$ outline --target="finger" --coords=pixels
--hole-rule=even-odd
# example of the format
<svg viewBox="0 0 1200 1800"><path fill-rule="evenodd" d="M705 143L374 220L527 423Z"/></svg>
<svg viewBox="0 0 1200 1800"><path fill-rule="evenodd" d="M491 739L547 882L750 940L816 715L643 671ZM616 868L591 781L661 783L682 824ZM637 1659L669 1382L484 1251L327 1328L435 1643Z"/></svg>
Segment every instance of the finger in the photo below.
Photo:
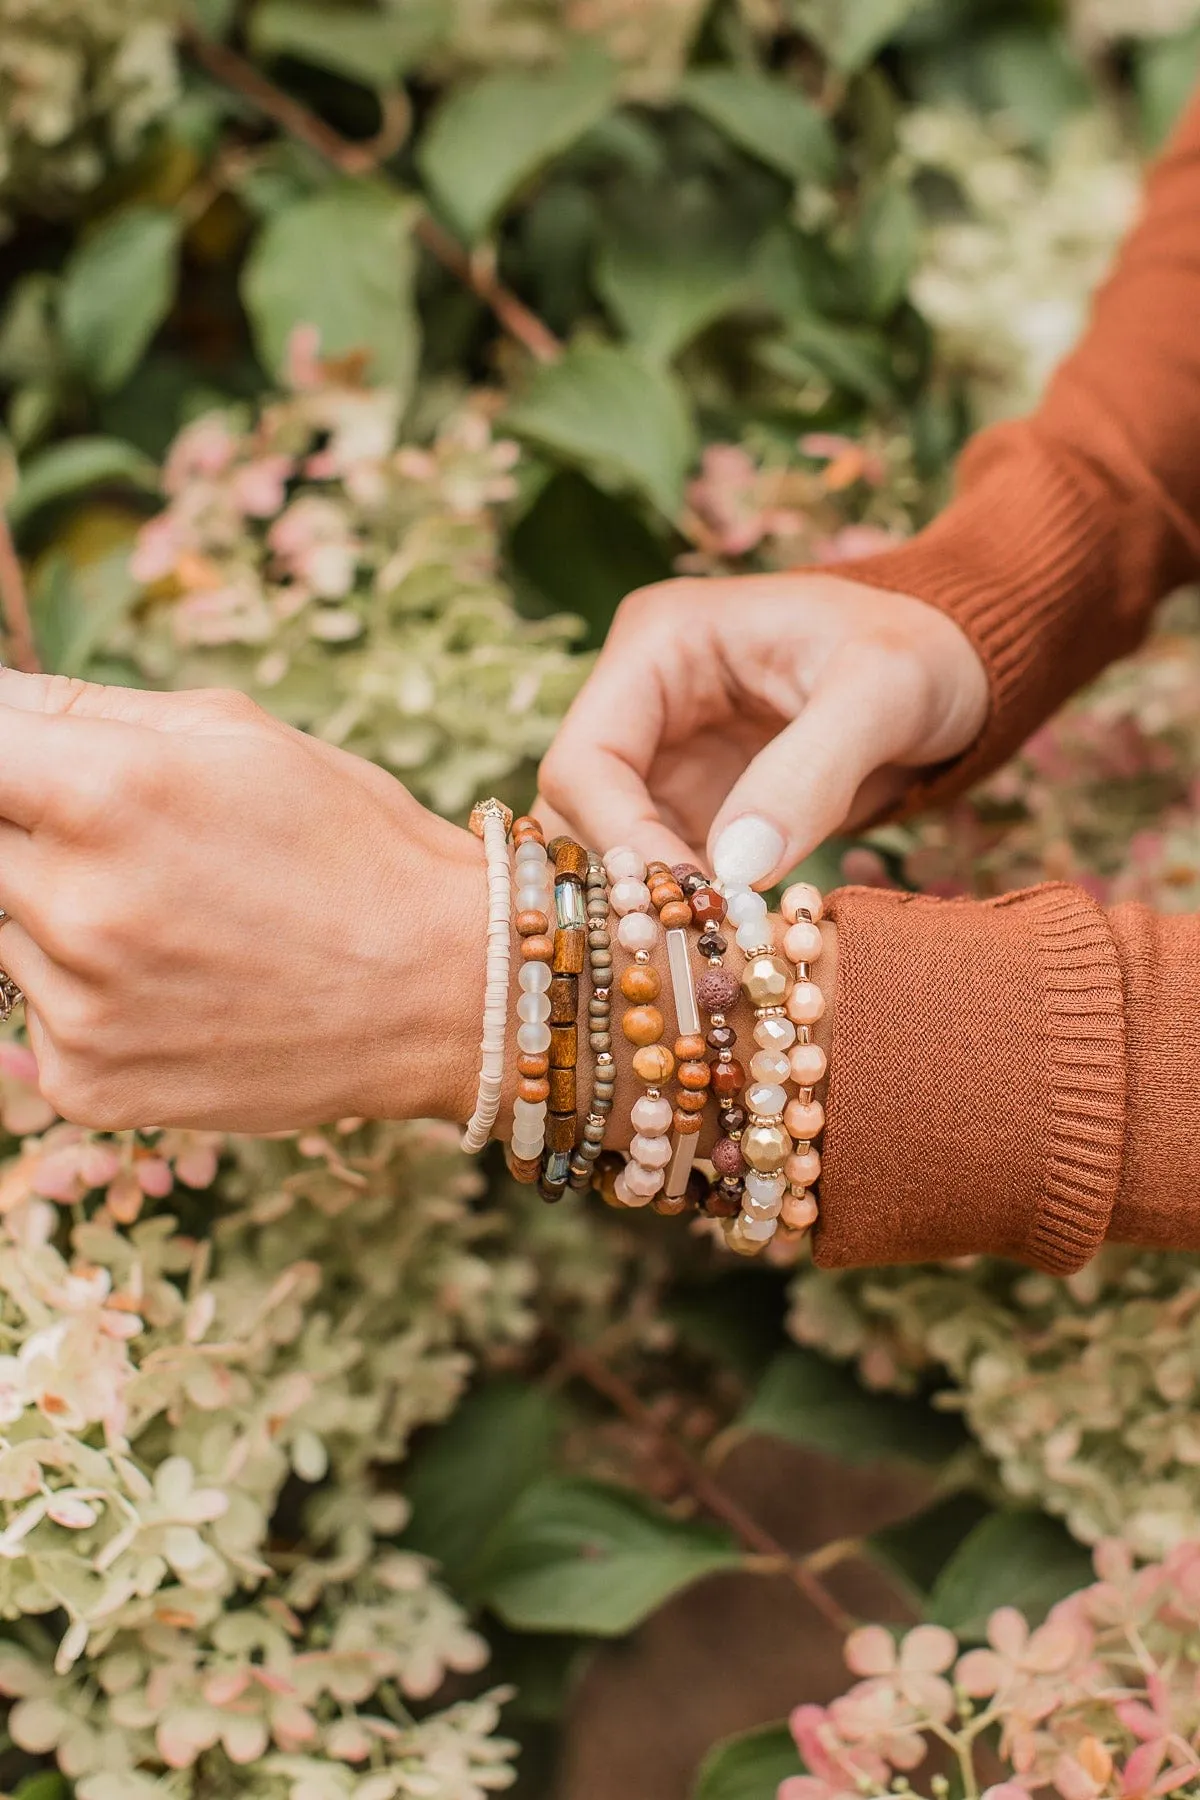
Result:
<svg viewBox="0 0 1200 1800"><path fill-rule="evenodd" d="M45 994L48 980L54 972L54 965L16 918L10 916L0 923L0 971L8 975L23 992L31 1004L37 1006L39 997Z"/></svg>
<svg viewBox="0 0 1200 1800"><path fill-rule="evenodd" d="M232 690L200 689L161 693L128 687L97 684L62 675L31 674L0 667L0 705L22 712L133 724L165 731L195 730L207 726L230 730L244 719L261 717L260 710L246 697Z"/></svg>
<svg viewBox="0 0 1200 1800"><path fill-rule="evenodd" d="M19 710L0 703L0 819L31 833L58 825L72 830L89 817L98 816L113 801L115 776L135 737L132 727L109 720L55 716Z"/></svg>
<svg viewBox="0 0 1200 1800"><path fill-rule="evenodd" d="M675 862L691 859L692 851L662 817L646 782L660 742L666 715L663 695L653 665L631 670L624 658L602 657L568 713L540 770L540 788L549 809L565 820L583 841L603 851L627 844L645 858Z"/></svg>
<svg viewBox="0 0 1200 1800"><path fill-rule="evenodd" d="M709 841L710 855L719 878L762 887L781 876L847 821L860 789L880 767L903 758L917 727L918 699L900 683L884 681L869 651L857 645L850 655L831 663L799 715L754 758L728 794L712 825Z"/></svg>

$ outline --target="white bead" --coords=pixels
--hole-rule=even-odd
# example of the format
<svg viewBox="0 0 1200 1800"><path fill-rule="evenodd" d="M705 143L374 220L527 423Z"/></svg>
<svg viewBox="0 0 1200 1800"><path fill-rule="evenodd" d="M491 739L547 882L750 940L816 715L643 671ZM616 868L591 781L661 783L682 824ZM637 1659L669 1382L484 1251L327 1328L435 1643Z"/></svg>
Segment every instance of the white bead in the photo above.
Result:
<svg viewBox="0 0 1200 1800"><path fill-rule="evenodd" d="M519 1098L514 1101L513 1113L514 1121L514 1130L524 1134L532 1131L534 1127L544 1128L547 1107L545 1102L529 1102Z"/></svg>
<svg viewBox="0 0 1200 1800"><path fill-rule="evenodd" d="M537 1024L550 1019L551 1004L547 993L523 993L517 1004L517 1016L524 1023Z"/></svg>
<svg viewBox="0 0 1200 1800"><path fill-rule="evenodd" d="M795 1026L789 1018L769 1016L757 1019L753 1031L754 1042L765 1050L785 1052L795 1043L797 1034Z"/></svg>
<svg viewBox="0 0 1200 1800"><path fill-rule="evenodd" d="M549 1026L542 1022L521 1024L516 1035L517 1047L522 1054L539 1055L549 1050L551 1042L551 1034Z"/></svg>
<svg viewBox="0 0 1200 1800"><path fill-rule="evenodd" d="M614 912L620 915L648 911L651 903L649 889L645 882L632 878L622 878L615 882L610 891L610 904Z"/></svg>
<svg viewBox="0 0 1200 1800"><path fill-rule="evenodd" d="M547 912L547 894L544 887L523 886L517 890L515 901L515 911L518 913L526 911Z"/></svg>
<svg viewBox="0 0 1200 1800"><path fill-rule="evenodd" d="M782 1195L777 1195L765 1201L748 1194L745 1197L744 1210L747 1218L762 1220L775 1219L779 1216L783 1202Z"/></svg>
<svg viewBox="0 0 1200 1800"><path fill-rule="evenodd" d="M542 993L547 991L553 978L549 964L537 961L522 963L519 973L519 986L524 993Z"/></svg>
<svg viewBox="0 0 1200 1800"><path fill-rule="evenodd" d="M538 868L544 867L548 860L544 847L533 840L528 840L519 846L515 853L515 865L519 868L526 866Z"/></svg>
<svg viewBox="0 0 1200 1800"><path fill-rule="evenodd" d="M758 1082L785 1082L790 1077L790 1063L786 1055L772 1049L760 1049L750 1059L750 1073Z"/></svg>
<svg viewBox="0 0 1200 1800"><path fill-rule="evenodd" d="M669 1138L665 1136L653 1136L638 1134L633 1139L630 1146L630 1156L645 1167L652 1168L664 1168L671 1158L671 1150Z"/></svg>
<svg viewBox="0 0 1200 1800"><path fill-rule="evenodd" d="M735 936L736 943L745 953L769 946L773 947L774 940L769 920L765 914L760 918L738 927Z"/></svg>
<svg viewBox="0 0 1200 1800"><path fill-rule="evenodd" d="M784 1175L780 1173L768 1174L751 1170L745 1174L744 1183L746 1195L761 1204L782 1199L786 1184Z"/></svg>
<svg viewBox="0 0 1200 1800"><path fill-rule="evenodd" d="M767 902L761 894L749 889L738 889L727 899L727 916L734 927L766 919L768 911Z"/></svg>
<svg viewBox="0 0 1200 1800"><path fill-rule="evenodd" d="M746 1241L756 1244L765 1244L774 1236L777 1227L775 1218L755 1218L744 1212L740 1216L738 1222L742 1236Z"/></svg>
<svg viewBox="0 0 1200 1800"><path fill-rule="evenodd" d="M515 1132L510 1142L510 1149L514 1157L526 1162L539 1158L544 1148L545 1137L543 1131L535 1137L519 1137Z"/></svg>
<svg viewBox="0 0 1200 1800"><path fill-rule="evenodd" d="M640 880L644 877L646 870L645 862L635 850L626 846L618 846L609 851L603 858L605 871L612 883L626 878Z"/></svg>
<svg viewBox="0 0 1200 1800"><path fill-rule="evenodd" d="M758 1082L750 1085L746 1091L746 1105L751 1112L764 1116L772 1117L782 1113L787 1103L786 1089L776 1083Z"/></svg>

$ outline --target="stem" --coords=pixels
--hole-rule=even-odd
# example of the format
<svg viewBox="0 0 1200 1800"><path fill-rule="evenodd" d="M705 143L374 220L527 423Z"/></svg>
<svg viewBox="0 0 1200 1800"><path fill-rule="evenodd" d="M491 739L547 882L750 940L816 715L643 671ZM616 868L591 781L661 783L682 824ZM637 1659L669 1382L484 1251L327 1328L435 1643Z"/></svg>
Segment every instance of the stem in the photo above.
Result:
<svg viewBox="0 0 1200 1800"><path fill-rule="evenodd" d="M234 91L288 134L348 178L377 172L405 140L410 120L406 96L396 92L382 100L384 120L378 136L360 143L348 141L302 103L292 97L233 49L204 35L192 21L185 21L180 32L195 61L220 84ZM499 279L492 256L483 252L470 253L426 211L415 220L415 234L432 256L491 310L505 331L541 364L557 360L563 353L562 341Z"/></svg>
<svg viewBox="0 0 1200 1800"><path fill-rule="evenodd" d="M0 612L7 637L10 658L14 667L26 673L39 673L40 669L24 577L7 517L0 509Z"/></svg>

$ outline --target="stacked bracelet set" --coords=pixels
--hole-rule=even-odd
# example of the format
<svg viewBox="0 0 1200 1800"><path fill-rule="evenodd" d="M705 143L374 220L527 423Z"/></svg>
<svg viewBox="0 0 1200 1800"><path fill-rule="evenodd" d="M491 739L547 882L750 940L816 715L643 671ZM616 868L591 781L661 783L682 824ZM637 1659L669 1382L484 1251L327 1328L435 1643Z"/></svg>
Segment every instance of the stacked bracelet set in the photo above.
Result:
<svg viewBox="0 0 1200 1800"><path fill-rule="evenodd" d="M722 1222L726 1243L739 1254L754 1255L778 1235L795 1240L817 1217L818 1140L825 1118L813 1091L825 1073L825 1055L811 1035L824 1004L810 971L821 950L821 896L810 884L795 884L782 896L787 932L776 950L764 898L749 888L716 885L693 865L648 864L632 849L617 848L601 858L564 836L547 843L536 819L517 819L494 799L475 809L470 825L484 842L488 871L488 955L479 1097L463 1147L481 1149L498 1113L508 1037L515 1037L517 1085L508 1167L516 1180L537 1186L547 1201L593 1186L613 1205L675 1215L695 1211ZM614 1102L617 1037L628 1046L639 1091L632 1107L630 1152L623 1158L602 1150ZM743 994L754 1010L753 1048L744 1067L730 1015ZM520 954L515 1032L507 1019L512 929ZM696 1156L705 1112L715 1102L718 1131L705 1165ZM586 1019L593 1080L585 1094L579 1086L579 1032ZM730 928L745 959L740 978L725 966ZM652 959L661 940L665 943L667 982ZM616 976L614 946L626 954Z"/></svg>

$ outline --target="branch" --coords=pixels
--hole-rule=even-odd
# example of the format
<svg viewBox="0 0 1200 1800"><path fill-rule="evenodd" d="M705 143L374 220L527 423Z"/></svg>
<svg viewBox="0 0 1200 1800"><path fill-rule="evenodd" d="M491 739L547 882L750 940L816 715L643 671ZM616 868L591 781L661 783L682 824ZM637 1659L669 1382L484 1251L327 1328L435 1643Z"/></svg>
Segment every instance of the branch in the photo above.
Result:
<svg viewBox="0 0 1200 1800"><path fill-rule="evenodd" d="M22 568L15 547L7 516L0 509L0 617L3 621L11 662L16 669L29 673L41 672Z"/></svg>
<svg viewBox="0 0 1200 1800"><path fill-rule="evenodd" d="M396 92L381 101L384 117L380 134L359 144L345 139L303 103L293 98L233 49L204 35L192 21L185 21L180 33L194 59L219 84L239 94L251 106L344 175L354 178L377 172L406 138L410 120L407 100ZM563 343L499 278L490 254L470 254L427 212L420 213L415 225L416 235L433 257L492 311L504 330L541 363L553 362L563 354Z"/></svg>
<svg viewBox="0 0 1200 1800"><path fill-rule="evenodd" d="M715 1480L663 1426L630 1385L587 1347L568 1342L563 1348L562 1363L596 1391L604 1395L624 1417L639 1428L653 1434L671 1460L690 1494L710 1515L724 1523L750 1554L771 1559L840 1636L845 1636L858 1623L818 1577L811 1563L822 1561L822 1551L816 1552L813 1559L795 1558Z"/></svg>

